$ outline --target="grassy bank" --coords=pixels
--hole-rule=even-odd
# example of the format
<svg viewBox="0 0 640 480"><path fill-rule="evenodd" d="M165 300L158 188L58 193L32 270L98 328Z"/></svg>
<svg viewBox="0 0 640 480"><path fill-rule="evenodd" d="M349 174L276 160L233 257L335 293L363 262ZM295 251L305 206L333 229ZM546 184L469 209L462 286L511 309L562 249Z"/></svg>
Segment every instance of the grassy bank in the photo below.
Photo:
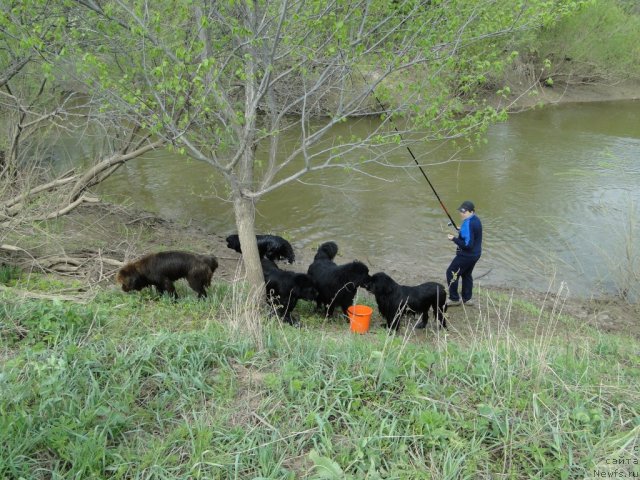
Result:
<svg viewBox="0 0 640 480"><path fill-rule="evenodd" d="M558 333L575 327L575 319L559 314L556 307L498 300L485 291L486 308L468 309L456 317L451 334L433 329L391 337L376 324L367 335L350 335L344 322L328 322L312 314L311 305L302 305L303 329L294 329L244 310L241 298L228 283L214 285L209 300L200 303L188 294L176 304L150 295L126 295L109 288L86 304L34 299L18 299L4 291L0 295L0 359L0 478L434 478L597 478L599 472L639 472L640 408L638 356L640 345L636 340L585 329L569 343ZM522 310L533 310L539 319L529 335L514 336L508 325ZM455 329L470 328L474 335L456 335ZM253 329L242 323L249 313ZM46 278L39 283L43 291L48 289Z"/></svg>

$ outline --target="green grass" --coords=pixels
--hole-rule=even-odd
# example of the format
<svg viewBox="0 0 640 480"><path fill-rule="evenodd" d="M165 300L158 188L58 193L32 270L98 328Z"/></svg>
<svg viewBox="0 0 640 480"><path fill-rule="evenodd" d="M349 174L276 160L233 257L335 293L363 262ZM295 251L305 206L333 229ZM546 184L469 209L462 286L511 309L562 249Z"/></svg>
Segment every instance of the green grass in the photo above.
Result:
<svg viewBox="0 0 640 480"><path fill-rule="evenodd" d="M526 38L522 47L523 51L534 51L541 61L547 57L552 63L551 75L559 75L561 79L575 82L588 81L598 82L640 77L640 12L636 2L624 0L598 0L586 5L576 14L564 18L552 28L539 31L535 38Z"/></svg>
<svg viewBox="0 0 640 480"><path fill-rule="evenodd" d="M21 270L16 267L2 264L0 267L0 283L5 285L10 284L21 276Z"/></svg>
<svg viewBox="0 0 640 480"><path fill-rule="evenodd" d="M640 399L639 342L594 332L569 343L548 330L546 336L516 337L507 331L481 332L468 339L430 329L421 336L390 336L376 324L369 335L351 335L346 324L317 317L308 303L300 306L304 327L298 330L263 318L258 338L237 322L238 299L229 285L215 284L207 301L198 301L184 287L178 304L149 293L129 295L108 288L86 305L40 300L16 300L3 291L0 303L0 478L273 478L434 479L523 478L590 478L597 472L619 469L639 475ZM543 310L540 321L562 324L566 318L551 318ZM614 460L627 459L630 464L613 464Z"/></svg>

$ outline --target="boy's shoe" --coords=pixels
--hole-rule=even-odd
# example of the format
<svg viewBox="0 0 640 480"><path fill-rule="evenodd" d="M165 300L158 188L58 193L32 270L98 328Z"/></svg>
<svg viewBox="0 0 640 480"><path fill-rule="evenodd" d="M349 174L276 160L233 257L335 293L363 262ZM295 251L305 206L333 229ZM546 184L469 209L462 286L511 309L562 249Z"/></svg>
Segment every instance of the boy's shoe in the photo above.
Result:
<svg viewBox="0 0 640 480"><path fill-rule="evenodd" d="M464 305L467 306L474 306L475 304L475 302L471 299L468 300L463 302Z"/></svg>
<svg viewBox="0 0 640 480"><path fill-rule="evenodd" d="M462 305L460 300L455 300L447 299L446 304L447 307L456 306Z"/></svg>

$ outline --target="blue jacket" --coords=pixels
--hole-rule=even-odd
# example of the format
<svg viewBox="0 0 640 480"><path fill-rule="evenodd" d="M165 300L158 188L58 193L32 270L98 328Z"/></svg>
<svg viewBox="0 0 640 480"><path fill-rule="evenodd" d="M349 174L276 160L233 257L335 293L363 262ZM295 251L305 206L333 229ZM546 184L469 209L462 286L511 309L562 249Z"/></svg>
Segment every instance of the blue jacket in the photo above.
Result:
<svg viewBox="0 0 640 480"><path fill-rule="evenodd" d="M453 242L458 246L456 253L459 255L469 257L480 257L482 248L482 224L479 218L474 213L473 215L464 220L460 228L459 235L458 237L453 239Z"/></svg>

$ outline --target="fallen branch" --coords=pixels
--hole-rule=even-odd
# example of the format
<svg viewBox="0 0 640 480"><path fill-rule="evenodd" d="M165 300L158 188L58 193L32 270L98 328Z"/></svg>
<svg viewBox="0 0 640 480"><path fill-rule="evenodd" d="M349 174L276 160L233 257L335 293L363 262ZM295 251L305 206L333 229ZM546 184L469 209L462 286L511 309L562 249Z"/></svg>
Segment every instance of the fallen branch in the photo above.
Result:
<svg viewBox="0 0 640 480"><path fill-rule="evenodd" d="M129 147L134 143L135 135L131 134L122 150L101 161L96 165L83 173L77 174L68 172L56 179L33 188L26 187L25 191L7 200L0 204L0 215L7 219L0 223L0 227L7 228L12 225L12 220L19 217L28 207L28 200L40 194L65 187L69 190L63 194L65 199L58 210L48 214L33 218L25 214L25 218L20 218L19 222L28 222L54 219L64 215L83 203L96 203L100 200L85 193L89 188L102 182L126 162L164 145L164 141L160 140L145 144L148 140L148 136L143 137L135 146L134 150L129 151Z"/></svg>
<svg viewBox="0 0 640 480"><path fill-rule="evenodd" d="M74 201L63 208L45 215L34 217L28 218L28 221L33 222L55 219L68 213L72 210L81 205L87 203L91 203L95 204L100 202L100 198L91 196L84 194ZM0 222L0 227L7 228L12 225L12 220L7 220L1 223ZM22 219L23 223L26 219Z"/></svg>
<svg viewBox="0 0 640 480"><path fill-rule="evenodd" d="M63 264L76 266L76 267L81 265L86 262L78 259L65 256L53 256L51 257L43 258L43 262L45 260L51 266L59 264Z"/></svg>
<svg viewBox="0 0 640 480"><path fill-rule="evenodd" d="M1 244L0 246L0 250L3 250L13 252L21 252L25 254L35 263L37 262L35 258L30 252L20 247L14 245L6 244Z"/></svg>
<svg viewBox="0 0 640 480"><path fill-rule="evenodd" d="M3 250L15 252L23 251L22 252L28 253L28 252L20 247L8 244L0 244L0 249Z"/></svg>
<svg viewBox="0 0 640 480"><path fill-rule="evenodd" d="M86 195L82 195L76 200L65 207L61 209L46 216L43 220L53 219L58 217L64 215L75 208L81 204L86 203L96 203L101 202L99 198Z"/></svg>
<svg viewBox="0 0 640 480"><path fill-rule="evenodd" d="M85 172L77 181L70 192L68 197L70 201L77 198L87 189L103 181L110 175L120 166L128 161L136 158L150 151L163 146L165 142L161 140L160 140L141 146L130 152L124 153L117 153L110 157L100 162L92 168Z"/></svg>
<svg viewBox="0 0 640 480"><path fill-rule="evenodd" d="M95 269L94 265L98 263L101 278L107 278L114 274L115 270L109 269L107 274L102 273L104 265L115 267L116 270L123 266L124 262L113 258L103 257L101 251L86 250L72 256L62 255L56 255L41 257L35 257L28 251L18 246L7 244L0 244L0 250L24 253L29 259L29 263L20 265L21 268L36 268L44 272L48 272L57 273L65 275L85 276L86 270Z"/></svg>
<svg viewBox="0 0 640 480"><path fill-rule="evenodd" d="M29 291L6 286L0 284L0 291L11 293L13 297L16 295L25 298L29 298L50 300L55 301L55 300L68 301L76 303L85 304L91 299L86 296L76 296L53 294L47 294Z"/></svg>
<svg viewBox="0 0 640 480"><path fill-rule="evenodd" d="M40 185L4 202L2 209L6 211L5 213L11 216L13 216L20 211L24 207L22 203L29 197L38 194L42 192L52 190L78 179L78 175L72 175L67 177L57 179L48 183Z"/></svg>
<svg viewBox="0 0 640 480"><path fill-rule="evenodd" d="M100 258L101 262L104 264L116 267L120 267L124 266L124 262L113 259L107 258Z"/></svg>

